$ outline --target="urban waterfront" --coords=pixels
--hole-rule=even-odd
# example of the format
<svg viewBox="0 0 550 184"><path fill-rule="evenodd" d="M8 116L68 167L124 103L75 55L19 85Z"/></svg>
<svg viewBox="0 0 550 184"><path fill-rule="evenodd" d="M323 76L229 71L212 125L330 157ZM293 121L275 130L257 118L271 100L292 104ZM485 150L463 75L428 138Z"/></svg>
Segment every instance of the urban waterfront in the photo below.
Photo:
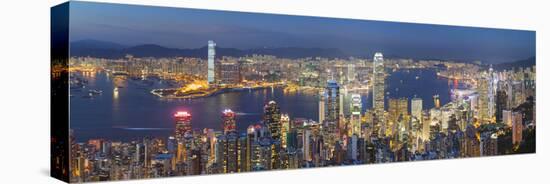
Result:
<svg viewBox="0 0 550 184"><path fill-rule="evenodd" d="M70 56L66 62L52 61L52 83L59 87L52 90L53 95L64 85L69 85L69 140L52 136L52 150L60 150L68 142L69 159L61 152L52 154L52 165L73 182L88 182L279 170L477 157L532 153L536 151L536 66L534 32L415 24L258 14L250 19L251 14L198 10L151 8L171 12L166 18L132 6L112 5L108 11L94 12L96 4L77 1L70 6L78 11L71 15ZM93 20L93 15L108 15L125 18Z"/></svg>
<svg viewBox="0 0 550 184"><path fill-rule="evenodd" d="M89 99L85 90L71 90L71 127L75 132L75 136L79 142L96 138L104 138L127 141L148 136L161 137L168 137L173 132L174 124L171 114L184 109L192 114L201 114L201 116L193 116L193 129L200 129L208 128L215 129L220 128L220 112L226 109L231 109L237 112L237 129L244 132L249 125L262 121L263 105L269 101L273 100L278 102L282 112L287 113L292 117L299 117L318 121L318 98L316 94L300 92L290 93L285 93L282 88L251 90L224 93L210 97L194 99L161 99L148 93L154 87L166 87L160 81L155 80L154 85L145 86L138 80L126 79L127 87L121 88L115 94L113 80L104 72L87 75L78 74L90 82L87 88L100 90L104 93ZM426 69L409 69L395 72L387 79L388 84L389 97L394 98L419 96L425 103L425 108L433 108L433 95L440 94L442 104L450 101L452 84L445 78L438 78L434 70ZM372 107L372 92L365 91L361 99L363 112ZM345 95L344 103L349 104L350 95ZM419 84L427 84L431 88L426 88ZM349 107L345 106L345 111L349 113ZM417 75L420 79L414 79Z"/></svg>

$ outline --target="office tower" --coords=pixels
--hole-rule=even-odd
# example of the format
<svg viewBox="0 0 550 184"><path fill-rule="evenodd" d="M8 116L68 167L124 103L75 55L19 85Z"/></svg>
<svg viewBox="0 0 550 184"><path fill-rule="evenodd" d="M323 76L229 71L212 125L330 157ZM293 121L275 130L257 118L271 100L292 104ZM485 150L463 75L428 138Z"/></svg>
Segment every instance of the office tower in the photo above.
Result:
<svg viewBox="0 0 550 184"><path fill-rule="evenodd" d="M325 90L325 121L323 124L325 128L323 130L328 146L332 146L336 140L337 135L338 125L340 121L340 114L339 116L340 108L340 88L337 82L333 80L328 80Z"/></svg>
<svg viewBox="0 0 550 184"><path fill-rule="evenodd" d="M494 83L498 82L495 74L493 70L492 65L490 65L490 66L487 78L488 83L488 87L487 91L488 95L488 111L487 109L488 114L487 115L490 121L492 122L495 114L495 109L496 99L495 95L496 93L496 89L497 85Z"/></svg>
<svg viewBox="0 0 550 184"><path fill-rule="evenodd" d="M325 119L325 101L324 92L322 91L320 92L319 93L319 116L318 121L319 123L323 123Z"/></svg>
<svg viewBox="0 0 550 184"><path fill-rule="evenodd" d="M339 122L340 102L340 88L337 82L333 80L328 80L327 83L325 90L325 120L336 123Z"/></svg>
<svg viewBox="0 0 550 184"><path fill-rule="evenodd" d="M420 98L413 98L411 101L411 115L417 119L421 122L422 122L422 107L423 109L422 99Z"/></svg>
<svg viewBox="0 0 550 184"><path fill-rule="evenodd" d="M227 133L232 132L236 131L236 121L235 119L236 115L231 109L227 109L222 112L222 118L223 122L222 127L223 125L223 130L224 134L229 134Z"/></svg>
<svg viewBox="0 0 550 184"><path fill-rule="evenodd" d="M257 130L255 125L251 125L247 128L247 131L246 138L247 136L246 149L247 150L246 155L247 160L246 161L246 166L245 170L247 171L251 171L252 167L252 163L251 163L253 151L253 144L257 142L258 138Z"/></svg>
<svg viewBox="0 0 550 184"><path fill-rule="evenodd" d="M216 44L214 41L210 40L208 42L208 61L207 65L208 69L207 78L208 84L213 84L215 79L215 48Z"/></svg>
<svg viewBox="0 0 550 184"><path fill-rule="evenodd" d="M351 113L350 121L351 127L351 134L353 135L362 136L361 131L361 109L362 111L361 95L359 94L351 94L351 105L350 109Z"/></svg>
<svg viewBox="0 0 550 184"><path fill-rule="evenodd" d="M512 112L512 143L515 145L520 144L522 140L523 122L523 116L521 112Z"/></svg>
<svg viewBox="0 0 550 184"><path fill-rule="evenodd" d="M273 142L269 144L273 146L273 147L269 149L273 152L270 154L271 158L270 165L267 167L270 169L278 169L280 157L279 153L281 145L281 132L282 134L281 115L280 110L278 106L275 101L270 101L264 108L264 122L268 128Z"/></svg>
<svg viewBox="0 0 550 184"><path fill-rule="evenodd" d="M433 98L434 104L434 108L440 108L441 106L440 102L440 98L439 95L434 95Z"/></svg>
<svg viewBox="0 0 550 184"><path fill-rule="evenodd" d="M244 133L239 136L239 139L238 144L239 142L238 149L238 172L244 172L249 171L248 169L249 167L248 162L249 164L249 153L248 142L248 138L247 134Z"/></svg>
<svg viewBox="0 0 550 184"><path fill-rule="evenodd" d="M377 126L385 127L384 109L385 77L385 69L384 64L383 57L382 53L375 53L373 60L373 77L372 81L373 85L373 104L374 114ZM385 130L382 130L382 135L385 135ZM378 134L378 132L375 133ZM381 128L384 129L386 128Z"/></svg>
<svg viewBox="0 0 550 184"><path fill-rule="evenodd" d="M222 173L227 173L227 135L218 135L216 139L216 141L217 143L215 148L216 150L215 162L219 165Z"/></svg>
<svg viewBox="0 0 550 184"><path fill-rule="evenodd" d="M275 101L272 101L268 102L264 107L264 123L267 127L273 140L280 140L281 138L281 114L280 109Z"/></svg>
<svg viewBox="0 0 550 184"><path fill-rule="evenodd" d="M238 61L233 59L223 59L218 63L219 65L219 76L220 84L225 85L232 85L237 84L241 82L241 76L240 65Z"/></svg>
<svg viewBox="0 0 550 184"><path fill-rule="evenodd" d="M281 144L282 148L287 148L287 144L288 134L290 130L290 119L288 114L282 114L281 117L281 126L282 124L281 133Z"/></svg>
<svg viewBox="0 0 550 184"><path fill-rule="evenodd" d="M489 89L488 85L488 81L486 77L486 73L481 75L483 76L478 79L477 88L477 92L479 93L478 104L478 118L480 122L485 123L486 123L489 118L489 114L488 116L489 110L489 104L488 102L489 98L488 89Z"/></svg>
<svg viewBox="0 0 550 184"><path fill-rule="evenodd" d="M239 166L238 157L238 134L235 132L230 132L229 134L228 132L226 139L227 140L224 157L225 156L226 156L225 161L226 159L226 164L225 169L226 167L226 172L224 173L231 173L238 172L238 164Z"/></svg>
<svg viewBox="0 0 550 184"><path fill-rule="evenodd" d="M502 113L502 123L509 127L512 127L513 121L512 111L510 110L503 110Z"/></svg>
<svg viewBox="0 0 550 184"><path fill-rule="evenodd" d="M398 131L398 127L407 127L409 126L398 124L404 122L404 120L408 114L408 99L406 98L401 98L397 99L389 99L388 102L388 110L389 116L387 129L391 136L392 135Z"/></svg>
<svg viewBox="0 0 550 184"><path fill-rule="evenodd" d="M355 65L351 63L349 63L347 69L348 69L347 72L347 76L348 82L353 82L355 79Z"/></svg>
<svg viewBox="0 0 550 184"><path fill-rule="evenodd" d="M253 142L252 146L251 163L251 171L255 171L270 170L271 168L271 161L272 155L271 157L272 149L271 151L272 145L272 139L268 137L262 137L257 141Z"/></svg>
<svg viewBox="0 0 550 184"><path fill-rule="evenodd" d="M176 124L175 129L175 136L178 141L182 139L184 136L186 132L191 132L192 129L191 124L191 118L192 118L191 114L186 111L178 111L174 116Z"/></svg>
<svg viewBox="0 0 550 184"><path fill-rule="evenodd" d="M503 112L506 108L507 110L507 101L508 97L505 90L499 90L497 91L496 100L496 105L495 112L496 122L499 123L503 121Z"/></svg>

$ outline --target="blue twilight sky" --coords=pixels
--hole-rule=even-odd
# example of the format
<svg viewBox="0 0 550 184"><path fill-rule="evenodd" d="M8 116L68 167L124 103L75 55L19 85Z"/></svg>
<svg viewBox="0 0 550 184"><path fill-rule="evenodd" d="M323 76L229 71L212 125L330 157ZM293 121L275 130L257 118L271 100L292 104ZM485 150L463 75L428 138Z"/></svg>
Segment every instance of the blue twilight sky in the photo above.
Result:
<svg viewBox="0 0 550 184"><path fill-rule="evenodd" d="M511 62L535 56L535 31L526 31L449 26L356 20L250 13L144 6L80 2L71 2L70 27L70 41L90 39L113 42L129 46L144 44L156 44L167 47L178 48L198 48L206 45L208 40L215 40L217 46L244 49L266 47L297 47L338 48L351 56L372 57L374 52L379 51L389 56L408 58L421 58L470 60L479 60L489 63Z"/></svg>

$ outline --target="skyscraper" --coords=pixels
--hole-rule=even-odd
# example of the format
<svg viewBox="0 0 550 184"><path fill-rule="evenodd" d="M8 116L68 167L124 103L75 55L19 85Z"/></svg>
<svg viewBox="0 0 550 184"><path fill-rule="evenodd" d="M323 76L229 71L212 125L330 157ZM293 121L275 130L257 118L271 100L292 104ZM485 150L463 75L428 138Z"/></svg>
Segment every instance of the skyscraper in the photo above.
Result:
<svg viewBox="0 0 550 184"><path fill-rule="evenodd" d="M208 65L207 78L208 84L210 84L214 83L215 77L215 69L214 65L215 61L215 48L216 44L214 41L210 40L208 42Z"/></svg>
<svg viewBox="0 0 550 184"><path fill-rule="evenodd" d="M281 115L280 110L276 102L275 101L271 101L269 102L264 107L264 123L268 128L270 132L271 136L273 140L280 140L281 138Z"/></svg>
<svg viewBox="0 0 550 184"><path fill-rule="evenodd" d="M385 71L383 57L382 53L377 52L379 53L375 53L373 61L373 107L375 115L375 118L377 122L378 126L380 126L384 127L385 125L384 110L385 76Z"/></svg>
<svg viewBox="0 0 550 184"><path fill-rule="evenodd" d="M340 88L337 82L333 80L328 80L325 90L325 119L323 131L325 136L327 137L326 142L330 146L334 145L336 138L337 131L338 125L340 121L340 114L339 116L340 108Z"/></svg>
<svg viewBox="0 0 550 184"><path fill-rule="evenodd" d="M319 116L318 121L319 123L323 123L325 119L325 101L324 94L322 93L325 93L321 91L320 93L319 91Z"/></svg>
<svg viewBox="0 0 550 184"><path fill-rule="evenodd" d="M507 102L508 96L504 90L499 90L497 91L496 100L496 108L495 112L496 122L498 123L502 122L503 118L503 112L506 108L507 110Z"/></svg>
<svg viewBox="0 0 550 184"><path fill-rule="evenodd" d="M236 60L230 59L232 60L226 59L224 59L219 62L219 82L226 85L229 84L236 84L241 82L240 63Z"/></svg>
<svg viewBox="0 0 550 184"><path fill-rule="evenodd" d="M422 107L423 109L422 99L420 98L413 98L411 101L411 115L421 121L422 121Z"/></svg>
<svg viewBox="0 0 550 184"><path fill-rule="evenodd" d="M225 150L224 156L226 156L225 161L226 159L226 173L232 173L237 172L239 167L238 158L238 134L235 132L232 132L228 133L226 138L227 142Z"/></svg>
<svg viewBox="0 0 550 184"><path fill-rule="evenodd" d="M350 121L351 127L351 134L354 135L361 136L361 108L362 110L361 95L359 94L351 94L351 105L350 109L351 113Z"/></svg>
<svg viewBox="0 0 550 184"><path fill-rule="evenodd" d="M512 142L513 144L517 144L521 143L522 138L523 124L523 117L522 113L518 112L512 112Z"/></svg>
<svg viewBox="0 0 550 184"><path fill-rule="evenodd" d="M175 130L175 136L178 141L182 139L184 136L186 132L191 132L192 129L191 124L191 118L192 118L191 114L186 111L178 111L174 116L176 125Z"/></svg>
<svg viewBox="0 0 550 184"><path fill-rule="evenodd" d="M408 99L406 98L401 98L397 99L389 99L388 102L388 109L389 115L388 120L388 124L386 127L389 133L390 132L392 136L397 130L398 132L398 127L407 127L408 129L408 126L403 124L403 125L398 123L403 123L404 117L405 119L408 114Z"/></svg>
<svg viewBox="0 0 550 184"><path fill-rule="evenodd" d="M224 134L229 134L227 133L232 132L236 131L236 125L235 114L231 109L227 109L222 112L222 117L223 123L222 123Z"/></svg>
<svg viewBox="0 0 550 184"><path fill-rule="evenodd" d="M290 119L288 114L282 114L281 117L281 127L282 125L281 132L281 145L284 149L285 148L287 147L287 142L288 136L287 136L290 130Z"/></svg>
<svg viewBox="0 0 550 184"><path fill-rule="evenodd" d="M488 89L489 89L488 85L488 81L486 77L486 73L481 75L483 76L478 79L477 90L479 94L478 105L478 118L482 123L486 123L489 118L489 98Z"/></svg>

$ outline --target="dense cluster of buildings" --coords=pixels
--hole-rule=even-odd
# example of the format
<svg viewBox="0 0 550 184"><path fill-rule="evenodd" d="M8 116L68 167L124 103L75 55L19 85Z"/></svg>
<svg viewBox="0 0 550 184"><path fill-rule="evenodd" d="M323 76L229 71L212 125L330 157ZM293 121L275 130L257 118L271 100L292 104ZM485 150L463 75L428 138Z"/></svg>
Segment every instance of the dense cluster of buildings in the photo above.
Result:
<svg viewBox="0 0 550 184"><path fill-rule="evenodd" d="M297 62L265 56L254 56L238 59L225 57L216 62L220 71L216 75L214 42L209 42L207 67L177 66L177 62L170 61L162 64L152 62L138 70L124 69L124 71L140 73L161 70L168 63L167 74L180 72L206 78L210 84L232 84L248 80L284 80L293 81L301 85L319 89L319 117L315 120L289 116L274 100L264 105L262 120L247 127L245 132L238 132L235 113L228 108L219 114L220 129L209 129L197 130L192 128L194 123L191 113L182 111L175 114L173 135L166 137L147 137L129 142L95 139L80 143L71 138L71 180L76 182L131 179L273 170L408 161L487 156L512 153L520 147L525 140L525 133L535 129L535 67L496 71L468 64L433 61L413 62L408 60L386 61L381 53L376 53L371 63L355 59L349 64L312 58ZM438 94L434 96L434 108L424 108L423 99L414 97L390 99L385 92L385 80L391 69L440 67L447 69L439 75L453 79L467 80L472 89L453 91L452 101L441 105ZM373 106L365 111L361 98L363 94L344 90L368 85L373 94ZM197 64L205 66L199 60L184 59ZM343 95L349 95L351 99L346 105ZM466 68L460 72L453 70L458 67Z"/></svg>

